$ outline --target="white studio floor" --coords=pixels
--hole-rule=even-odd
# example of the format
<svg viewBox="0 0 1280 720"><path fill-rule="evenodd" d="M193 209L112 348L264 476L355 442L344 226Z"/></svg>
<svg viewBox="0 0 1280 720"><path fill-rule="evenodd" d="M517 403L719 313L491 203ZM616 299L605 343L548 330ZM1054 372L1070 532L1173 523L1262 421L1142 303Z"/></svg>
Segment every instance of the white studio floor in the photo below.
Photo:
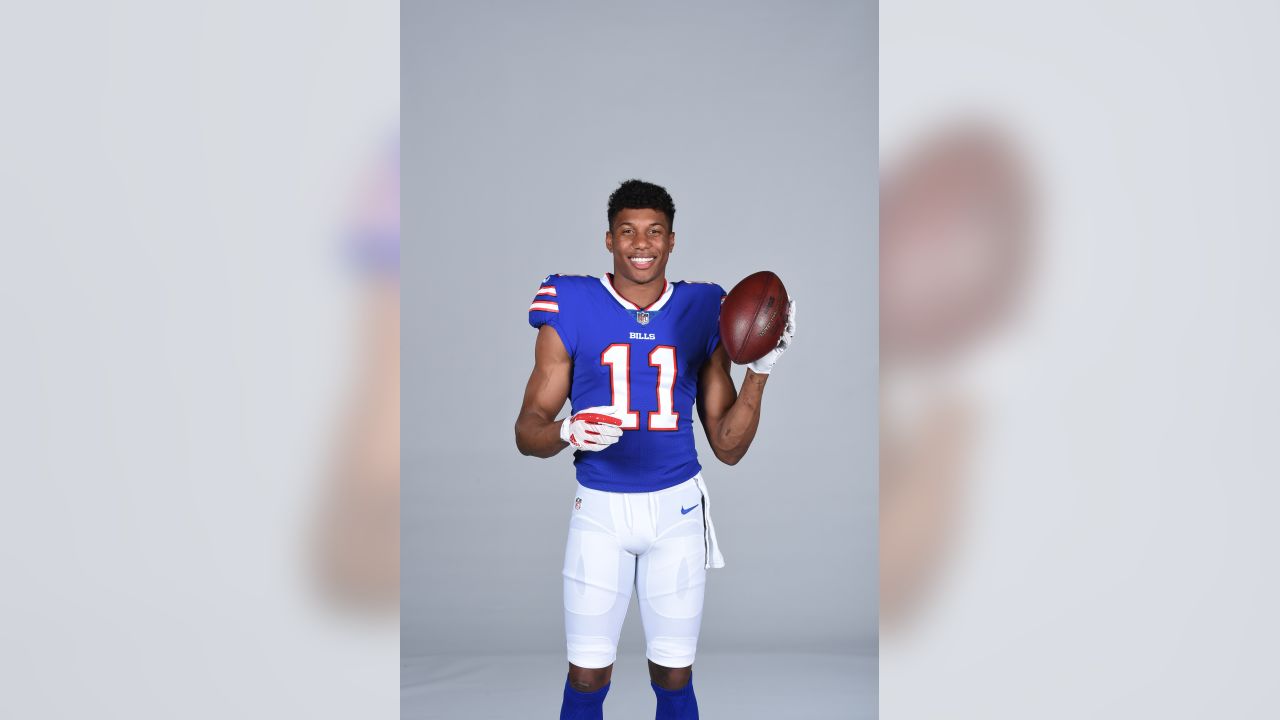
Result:
<svg viewBox="0 0 1280 720"><path fill-rule="evenodd" d="M861 720L877 718L877 663L875 657L838 654L733 654L699 653L694 677L701 717L707 720ZM401 720L553 720L557 717L567 667L562 654L453 657L431 656L404 659L401 670ZM605 720L653 720L655 701L642 654L619 656L604 709Z"/></svg>

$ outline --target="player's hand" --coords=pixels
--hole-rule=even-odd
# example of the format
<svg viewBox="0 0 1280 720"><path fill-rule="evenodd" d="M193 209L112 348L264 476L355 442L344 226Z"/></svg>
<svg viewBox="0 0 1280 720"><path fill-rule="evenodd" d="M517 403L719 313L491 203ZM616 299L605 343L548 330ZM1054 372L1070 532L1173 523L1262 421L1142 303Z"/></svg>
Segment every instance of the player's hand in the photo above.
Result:
<svg viewBox="0 0 1280 720"><path fill-rule="evenodd" d="M770 374L779 357L789 348L793 340L795 327L796 301L792 298L788 304L786 320L783 332L776 347L760 359L748 364L749 369L758 374Z"/></svg>
<svg viewBox="0 0 1280 720"><path fill-rule="evenodd" d="M560 438L576 449L589 452L597 452L607 448L618 441L622 434L621 419L616 416L617 412L613 407L604 406L588 408L564 419L560 430Z"/></svg>

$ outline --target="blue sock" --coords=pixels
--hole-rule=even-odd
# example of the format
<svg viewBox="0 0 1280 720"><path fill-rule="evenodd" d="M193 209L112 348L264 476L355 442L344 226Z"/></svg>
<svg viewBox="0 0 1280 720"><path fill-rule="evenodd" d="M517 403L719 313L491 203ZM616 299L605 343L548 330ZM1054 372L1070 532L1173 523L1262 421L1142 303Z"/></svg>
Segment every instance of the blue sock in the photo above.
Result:
<svg viewBox="0 0 1280 720"><path fill-rule="evenodd" d="M655 720L699 720L698 707L691 680L683 688L674 691L665 689L651 682L654 691L657 696L657 707Z"/></svg>
<svg viewBox="0 0 1280 720"><path fill-rule="evenodd" d="M609 688L609 684L605 685L597 691L586 693L575 690L566 679L562 706L559 720L603 720L603 703Z"/></svg>

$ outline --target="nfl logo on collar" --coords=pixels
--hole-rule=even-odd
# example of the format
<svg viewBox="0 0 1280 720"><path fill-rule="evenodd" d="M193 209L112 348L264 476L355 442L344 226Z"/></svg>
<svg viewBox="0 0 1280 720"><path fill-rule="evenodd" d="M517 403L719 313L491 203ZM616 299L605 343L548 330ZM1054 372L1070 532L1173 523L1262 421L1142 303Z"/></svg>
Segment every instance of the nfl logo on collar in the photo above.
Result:
<svg viewBox="0 0 1280 720"><path fill-rule="evenodd" d="M648 324L650 319L650 314L645 311L636 311L635 316L636 321L641 325L644 326Z"/></svg>

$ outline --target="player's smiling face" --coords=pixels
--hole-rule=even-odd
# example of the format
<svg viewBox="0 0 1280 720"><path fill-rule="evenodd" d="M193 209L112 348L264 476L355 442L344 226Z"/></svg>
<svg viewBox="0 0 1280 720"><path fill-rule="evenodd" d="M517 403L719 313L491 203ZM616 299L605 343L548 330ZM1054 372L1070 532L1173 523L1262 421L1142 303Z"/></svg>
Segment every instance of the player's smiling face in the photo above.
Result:
<svg viewBox="0 0 1280 720"><path fill-rule="evenodd" d="M606 248L614 255L614 275L636 284L644 284L665 279L665 269L668 258L674 246L675 234L671 231L666 213L651 209L627 209L622 210L616 215L611 228L606 237Z"/></svg>

